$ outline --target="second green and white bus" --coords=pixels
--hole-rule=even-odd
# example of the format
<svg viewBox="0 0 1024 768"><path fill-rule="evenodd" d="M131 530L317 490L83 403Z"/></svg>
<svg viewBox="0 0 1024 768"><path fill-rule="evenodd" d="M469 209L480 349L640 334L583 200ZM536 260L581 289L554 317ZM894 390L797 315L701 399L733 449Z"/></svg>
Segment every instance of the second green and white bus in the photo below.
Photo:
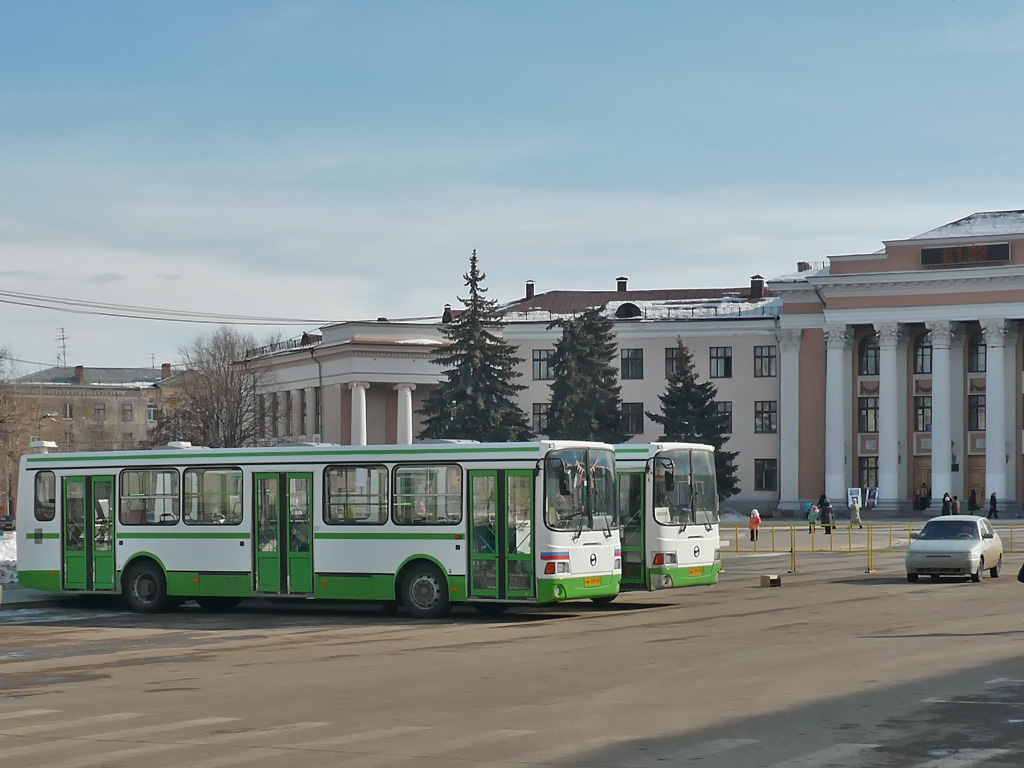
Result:
<svg viewBox="0 0 1024 768"><path fill-rule="evenodd" d="M654 590L716 583L721 569L721 552L714 452L711 446L688 443L657 442L648 444L624 444L616 446L616 459L622 544L622 590Z"/></svg>
<svg viewBox="0 0 1024 768"><path fill-rule="evenodd" d="M619 590L621 569L613 448L602 443L545 441L491 444L427 443L396 446L304 445L241 449L203 449L184 443L143 451L88 453L40 453L24 455L20 466L18 543L20 584L58 594L122 593L131 609L150 613L190 598L209 608L231 607L244 598L287 596L400 604L412 617L429 618L446 615L453 603L469 603L495 613L514 603L552 603L576 599L613 597Z"/></svg>

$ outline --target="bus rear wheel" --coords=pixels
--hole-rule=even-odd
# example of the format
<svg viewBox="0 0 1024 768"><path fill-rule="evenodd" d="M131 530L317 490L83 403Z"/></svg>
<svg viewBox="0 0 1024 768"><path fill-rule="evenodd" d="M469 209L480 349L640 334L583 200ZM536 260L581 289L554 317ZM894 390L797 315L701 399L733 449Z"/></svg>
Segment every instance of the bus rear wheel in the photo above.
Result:
<svg viewBox="0 0 1024 768"><path fill-rule="evenodd" d="M406 573L402 581L402 603L406 610L413 618L422 619L440 618L448 614L450 606L446 580L437 568L431 565L414 565Z"/></svg>
<svg viewBox="0 0 1024 768"><path fill-rule="evenodd" d="M141 562L130 567L125 577L124 584L125 599L130 610L141 613L156 613L164 610L168 603L165 579L159 567L149 562Z"/></svg>

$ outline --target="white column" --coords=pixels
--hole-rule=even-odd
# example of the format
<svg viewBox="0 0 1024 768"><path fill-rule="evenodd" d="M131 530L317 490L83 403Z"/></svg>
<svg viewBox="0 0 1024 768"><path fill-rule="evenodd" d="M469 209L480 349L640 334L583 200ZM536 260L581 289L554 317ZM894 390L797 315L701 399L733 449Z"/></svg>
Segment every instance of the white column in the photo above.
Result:
<svg viewBox="0 0 1024 768"><path fill-rule="evenodd" d="M879 504L891 504L899 501L899 478L900 470L899 439L903 426L899 417L899 378L906 375L899 365L898 352L901 339L901 327L895 323L876 325L879 339L879 441L878 464Z"/></svg>
<svg viewBox="0 0 1024 768"><path fill-rule="evenodd" d="M781 329L777 332L780 348L780 364L779 368L780 386L779 420L780 458L779 476L780 480L780 503L797 506L800 499L799 482L800 372L799 367L802 329Z"/></svg>
<svg viewBox="0 0 1024 768"><path fill-rule="evenodd" d="M1001 319L982 320L985 335L986 351L986 484L985 493L986 499L993 491L999 501L1005 500L1006 494L1006 419L1005 358L1007 327L1005 321Z"/></svg>
<svg viewBox="0 0 1024 768"><path fill-rule="evenodd" d="M847 427L847 412L851 410L849 383L846 379L846 360L850 354L853 335L851 327L844 325L834 325L825 327L826 345L826 403L825 436L825 493L841 505L846 497L846 446L848 442Z"/></svg>
<svg viewBox="0 0 1024 768"><path fill-rule="evenodd" d="M415 384L401 383L394 386L397 391L398 402L397 413L397 444L407 445L413 442L413 423L412 392L415 388Z"/></svg>
<svg viewBox="0 0 1024 768"><path fill-rule="evenodd" d="M933 499L941 499L943 493L952 492L951 484L952 480L951 470L952 454L950 417L951 407L950 384L950 349L953 330L950 321L937 321L926 323L931 335L932 353L932 383L931 474Z"/></svg>
<svg viewBox="0 0 1024 768"><path fill-rule="evenodd" d="M352 392L351 403L351 436L350 445L367 445L366 395L366 391L370 384L366 382L350 382L349 386Z"/></svg>

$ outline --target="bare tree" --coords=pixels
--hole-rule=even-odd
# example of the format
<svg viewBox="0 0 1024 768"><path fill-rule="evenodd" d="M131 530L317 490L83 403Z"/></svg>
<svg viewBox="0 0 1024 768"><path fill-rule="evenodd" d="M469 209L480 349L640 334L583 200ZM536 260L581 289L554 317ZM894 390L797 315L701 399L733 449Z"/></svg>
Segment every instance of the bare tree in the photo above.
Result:
<svg viewBox="0 0 1024 768"><path fill-rule="evenodd" d="M178 374L164 384L167 397L158 415L156 426L150 432L148 443L155 446L179 439L210 447L234 447L254 445L258 437L257 412L257 392L266 389L266 374L252 367L246 360L246 351L258 345L254 338L229 327L222 327L209 336L196 338L187 346L179 350L181 357Z"/></svg>

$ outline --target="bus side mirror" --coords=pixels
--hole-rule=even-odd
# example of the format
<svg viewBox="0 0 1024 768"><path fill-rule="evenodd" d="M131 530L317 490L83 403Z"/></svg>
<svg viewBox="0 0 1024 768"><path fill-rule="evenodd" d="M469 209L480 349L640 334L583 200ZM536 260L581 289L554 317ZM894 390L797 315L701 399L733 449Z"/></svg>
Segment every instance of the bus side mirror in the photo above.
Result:
<svg viewBox="0 0 1024 768"><path fill-rule="evenodd" d="M670 471L666 471L664 477L664 482L665 490L669 492L673 491L675 486L674 473Z"/></svg>

